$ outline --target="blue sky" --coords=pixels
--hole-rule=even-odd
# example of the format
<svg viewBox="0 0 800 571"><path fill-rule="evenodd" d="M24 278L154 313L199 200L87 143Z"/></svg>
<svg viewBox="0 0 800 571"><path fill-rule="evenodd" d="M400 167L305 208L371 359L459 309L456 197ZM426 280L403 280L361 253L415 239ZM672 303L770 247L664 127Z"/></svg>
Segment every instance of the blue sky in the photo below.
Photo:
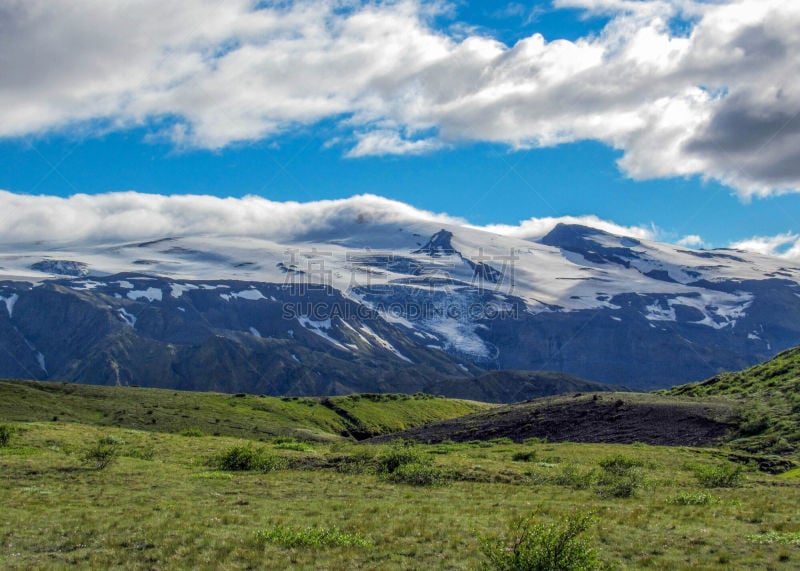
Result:
<svg viewBox="0 0 800 571"><path fill-rule="evenodd" d="M93 8L74 0L71 12L42 3L44 16L14 4L7 8L11 32L1 42L15 42L0 68L9 77L0 114L0 189L15 193L65 196L127 190L163 194L259 195L276 201L311 201L371 193L466 219L475 224L514 224L531 218L590 215L622 225L651 227L655 238L711 246L725 246L747 240L752 249L778 255L797 248L800 228L799 101L784 94L800 93L791 22L800 22L800 9L784 3L741 0L722 3L613 0L557 0L553 2L348 2L322 16L315 0L257 6L244 0L228 3L230 29L204 28L213 4L200 0L185 3L170 25L155 26L154 5L141 1L142 12L115 13L113 8ZM722 52L740 45L744 56L733 65ZM32 32L53 29L51 45ZM153 53L132 51L147 43ZM274 63L288 53L286 66ZM98 33L94 42L80 39Z"/></svg>

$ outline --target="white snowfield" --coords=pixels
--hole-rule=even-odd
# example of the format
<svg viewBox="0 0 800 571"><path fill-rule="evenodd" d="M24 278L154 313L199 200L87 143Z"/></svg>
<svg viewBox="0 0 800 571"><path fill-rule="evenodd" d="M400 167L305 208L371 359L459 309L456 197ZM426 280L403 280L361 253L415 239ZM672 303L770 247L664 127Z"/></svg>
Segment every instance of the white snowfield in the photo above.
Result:
<svg viewBox="0 0 800 571"><path fill-rule="evenodd" d="M225 279L279 284L318 283L330 285L355 301L371 304L368 288L394 286L406 292L439 292L448 304L467 305L474 299L475 289L466 286L481 286L500 308L508 306L509 298L521 299L528 313L606 308L619 309L611 300L620 293L665 297L649 304L644 317L654 322L676 320L676 307L690 308L698 324L714 328L734 327L753 301L753 294L745 290L717 291L691 283L775 279L800 282L800 269L784 260L733 250L695 250L598 232L588 238L603 248L626 249L625 264L586 259L583 255L523 239L499 235L470 227L433 221L376 223L353 220L350 224L318 222L281 242L233 235L204 235L182 236L129 244L49 244L46 250L37 244L4 246L0 252L0 279L35 282L66 276L35 271L30 267L44 259L82 262L89 270L88 276L73 278L75 289L93 289L104 276L127 272L163 276L171 282L165 290L129 278L117 282L129 299L155 302L169 297L177 299L193 289L218 289L223 300L270 300L260 289L213 284ZM421 335L432 335L470 354L489 354L469 316L463 313L429 319L413 328ZM452 233L452 250L420 251L441 229ZM340 345L327 334L328 324L305 321L298 325L320 337ZM495 284L473 268L481 264L500 275ZM411 325L404 316L383 312L386 320ZM0 297L11 315L16 300L5 297L0 285ZM372 331L360 331L361 336L375 340ZM405 358L392 346L386 348Z"/></svg>

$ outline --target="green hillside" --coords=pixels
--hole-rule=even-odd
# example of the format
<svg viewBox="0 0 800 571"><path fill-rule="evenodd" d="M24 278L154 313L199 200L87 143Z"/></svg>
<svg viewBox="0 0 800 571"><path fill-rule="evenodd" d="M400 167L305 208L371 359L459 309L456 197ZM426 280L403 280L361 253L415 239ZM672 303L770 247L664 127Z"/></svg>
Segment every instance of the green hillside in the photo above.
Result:
<svg viewBox="0 0 800 571"><path fill-rule="evenodd" d="M782 395L800 406L800 346L783 352L766 362L738 372L726 372L702 382L684 385L671 389L668 393L678 395L705 396L718 395L750 396L768 394Z"/></svg>
<svg viewBox="0 0 800 571"><path fill-rule="evenodd" d="M723 373L702 382L684 385L673 388L666 394L701 398L722 396L729 398L738 405L738 429L733 435L732 446L752 452L770 452L780 454L796 453L800 447L800 347L780 353L774 358L764 363L739 372Z"/></svg>
<svg viewBox="0 0 800 571"><path fill-rule="evenodd" d="M204 393L142 388L116 387L28 381L0 381L0 421L55 421L173 433L189 430L200 431L205 434L257 439L268 436L287 436L304 439L321 440L340 439L347 436L367 437L412 427L428 422L456 417L488 408L488 404L421 395L370 395L326 398L269 397L239 394Z"/></svg>

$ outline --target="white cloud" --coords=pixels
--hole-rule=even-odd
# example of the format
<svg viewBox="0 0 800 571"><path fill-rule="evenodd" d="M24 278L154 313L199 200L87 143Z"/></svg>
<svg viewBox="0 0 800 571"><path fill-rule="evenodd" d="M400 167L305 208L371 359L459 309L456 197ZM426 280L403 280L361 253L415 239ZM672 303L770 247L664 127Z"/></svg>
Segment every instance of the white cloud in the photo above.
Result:
<svg viewBox="0 0 800 571"><path fill-rule="evenodd" d="M676 244L681 246L693 248L703 248L707 245L700 235L688 235L676 241Z"/></svg>
<svg viewBox="0 0 800 571"><path fill-rule="evenodd" d="M531 219L514 225L471 226L463 219L446 214L422 210L401 202L373 195L360 195L345 199L305 202L275 202L259 197L225 198L203 195L179 195L169 196L131 192L120 192L92 195L76 195L69 197L23 195L0 191L0 244L9 245L27 243L76 243L86 245L155 239L172 236L220 235L269 239L274 241L313 239L333 233L346 233L357 221L377 224L426 222L469 227L525 239L535 239L545 235L559 223L587 225L617 234L651 239L654 233L646 228L621 226L592 216Z"/></svg>
<svg viewBox="0 0 800 571"><path fill-rule="evenodd" d="M379 129L357 135L358 143L348 153L349 157L377 156L384 155L411 154L423 154L437 149L442 146L440 142L434 139L426 139L412 140L404 138L395 130L387 129Z"/></svg>
<svg viewBox="0 0 800 571"><path fill-rule="evenodd" d="M554 0L556 8L577 8L612 17L602 32L572 42L535 34L511 46L472 32L454 34L435 28L430 13L443 10L444 3L415 0L307 0L260 2L253 0L163 2L152 0L125 3L82 0L0 0L0 136L13 137L79 125L119 128L145 124L182 145L217 149L234 142L272 138L300 126L333 119L355 143L348 155L420 153L463 142L492 141L523 149L588 139L601 141L623 152L619 165L633 179L698 175L731 184L744 198L800 189L800 3L781 0Z"/></svg>
<svg viewBox="0 0 800 571"><path fill-rule="evenodd" d="M731 248L738 249L783 258L790 260L800 261L800 235L790 232L773 236L758 236L731 244Z"/></svg>
<svg viewBox="0 0 800 571"><path fill-rule="evenodd" d="M585 216L570 216L533 218L520 222L517 226L497 224L477 227L490 232L530 240L535 240L547 235L558 223L583 225L599 229L613 234L651 240L656 239L657 234L655 227L635 226L623 226L610 221L603 220L593 215Z"/></svg>

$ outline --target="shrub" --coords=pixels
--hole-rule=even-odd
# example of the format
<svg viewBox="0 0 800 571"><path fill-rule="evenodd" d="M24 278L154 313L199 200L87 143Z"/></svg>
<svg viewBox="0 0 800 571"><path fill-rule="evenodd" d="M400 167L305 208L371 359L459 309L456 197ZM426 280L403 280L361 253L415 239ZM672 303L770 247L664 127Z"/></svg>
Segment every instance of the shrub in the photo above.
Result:
<svg viewBox="0 0 800 571"><path fill-rule="evenodd" d="M15 432L15 428L13 426L6 424L0 424L0 447L7 447L10 443L13 436Z"/></svg>
<svg viewBox="0 0 800 571"><path fill-rule="evenodd" d="M618 454L613 456L602 459L599 463L600 467L607 473L619 474L623 474L628 472L635 468L639 468L645 465L644 460Z"/></svg>
<svg viewBox="0 0 800 571"><path fill-rule="evenodd" d="M581 471L575 464L567 464L562 467L561 472L553 478L553 482L557 485L568 487L574 489L586 489L593 485L597 479L597 475L595 470L591 469L587 471Z"/></svg>
<svg viewBox="0 0 800 571"><path fill-rule="evenodd" d="M640 468L645 464L642 460L618 454L614 456L603 459L599 463L603 471L598 480L598 484L595 491L603 498L626 498L633 497L638 489L644 486L644 478Z"/></svg>
<svg viewBox="0 0 800 571"><path fill-rule="evenodd" d="M715 466L698 466L694 468L694 475L702 486L708 488L732 488L741 486L742 482L742 467L730 464Z"/></svg>
<svg viewBox="0 0 800 571"><path fill-rule="evenodd" d="M374 473L380 470L374 454L372 450L363 448L357 450L351 454L335 457L330 459L336 471L341 473L356 474Z"/></svg>
<svg viewBox="0 0 800 571"><path fill-rule="evenodd" d="M590 513L583 514L575 513L557 522L536 522L532 516L517 521L513 526L510 537L490 539L479 536L481 551L488 560L483 565L483 569L495 569L499 571L519 571L586 570L599 569L601 566L596 553L587 540L580 537L595 521Z"/></svg>
<svg viewBox="0 0 800 571"><path fill-rule="evenodd" d="M634 468L622 473L608 472L601 475L595 490L600 497L607 498L627 498L635 496L637 490L644 486L644 480L642 474L639 470Z"/></svg>
<svg viewBox="0 0 800 571"><path fill-rule="evenodd" d="M228 471L254 471L269 472L279 470L286 467L287 463L286 459L280 456L274 455L264 449L259 449L248 446L235 446L211 459L211 464L221 470Z"/></svg>
<svg viewBox="0 0 800 571"><path fill-rule="evenodd" d="M386 479L391 482L420 486L440 486L448 484L451 479L451 475L447 471L440 467L434 465L410 463L398 466L393 472L386 474Z"/></svg>
<svg viewBox="0 0 800 571"><path fill-rule="evenodd" d="M532 462L537 459L537 455L536 451L522 451L512 454L512 461L521 462Z"/></svg>
<svg viewBox="0 0 800 571"><path fill-rule="evenodd" d="M380 470L386 473L393 473L401 466L409 464L430 464L432 460L413 445L401 444L393 444L390 448L383 453L377 456L376 460Z"/></svg>
<svg viewBox="0 0 800 571"><path fill-rule="evenodd" d="M335 527L329 528L317 527L295 528L277 525L256 532L256 542L260 544L273 543L287 548L304 547L372 547L372 543L361 535L342 532Z"/></svg>
<svg viewBox="0 0 800 571"><path fill-rule="evenodd" d="M103 470L113 463L119 455L119 445L114 437L103 437L98 440L96 444L85 450L81 457L81 463L97 470Z"/></svg>
<svg viewBox="0 0 800 571"><path fill-rule="evenodd" d="M202 437L206 436L202 430L198 428L191 428L183 430L180 434L183 436L188 437Z"/></svg>

